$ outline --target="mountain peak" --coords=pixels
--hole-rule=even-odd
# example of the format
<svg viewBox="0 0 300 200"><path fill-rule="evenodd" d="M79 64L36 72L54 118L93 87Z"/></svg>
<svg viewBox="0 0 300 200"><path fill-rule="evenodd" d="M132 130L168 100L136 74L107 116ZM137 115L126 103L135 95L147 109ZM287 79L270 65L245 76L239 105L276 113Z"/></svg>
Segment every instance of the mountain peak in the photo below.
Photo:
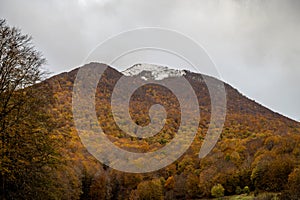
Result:
<svg viewBox="0 0 300 200"><path fill-rule="evenodd" d="M162 80L166 78L174 77L178 77L182 76L186 74L185 71L176 69L172 69L165 66L161 66L153 64L150 64L142 63L140 64L136 64L129 68L123 71L122 70L123 75L128 76L141 76L142 79L147 80Z"/></svg>

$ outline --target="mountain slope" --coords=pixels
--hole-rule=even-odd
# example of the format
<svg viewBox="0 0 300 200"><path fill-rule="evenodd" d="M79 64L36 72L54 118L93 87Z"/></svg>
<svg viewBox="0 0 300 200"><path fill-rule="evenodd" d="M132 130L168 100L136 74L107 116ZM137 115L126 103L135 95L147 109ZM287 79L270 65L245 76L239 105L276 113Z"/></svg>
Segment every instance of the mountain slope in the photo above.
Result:
<svg viewBox="0 0 300 200"><path fill-rule="evenodd" d="M289 174L299 166L300 150L299 140L300 127L299 123L272 111L260 105L244 96L231 86L225 83L225 87L227 95L227 112L225 124L219 142L208 156L199 161L198 154L210 122L211 106L209 94L202 75L187 71L171 70L161 67L148 65L145 70L140 70L140 66L136 65L122 73L112 68L108 67L99 81L96 93L96 111L98 120L109 139L116 145L128 151L139 152L155 151L171 141L180 123L178 107L178 103L170 91L155 84L149 84L136 90L131 98L130 111L133 120L140 125L147 125L149 121L148 111L151 105L158 103L164 106L168 112L166 126L156 135L146 139L136 139L122 131L116 124L112 115L110 103L112 92L117 81L125 74L128 82L146 82L151 79L160 82L176 81L179 77L184 76L192 86L198 98L201 117L197 134L193 143L189 149L180 159L169 166L156 172L145 174L131 174L119 172L97 162L85 149L82 145L77 134L72 117L72 90L78 68L66 73L59 74L41 83L47 86L55 99L49 107L58 124L56 129L63 134L69 142L62 150L69 161L69 165L77 167L76 176L80 177L88 177L88 181L81 187L85 192L83 196L87 199L91 198L124 199L142 197L146 194L142 188L151 188L153 184L162 191L165 199L179 199L209 197L211 188L217 183L223 184L226 194L234 194L237 186L242 187L249 186L251 190L264 191L283 191L287 183ZM274 167L273 173L269 174L264 171L269 165ZM92 63L88 64L100 68L107 67L103 64ZM187 103L191 102L185 91L181 91ZM281 173L281 179L276 179L276 173ZM277 163L288 163L288 165L281 165ZM125 109L120 105L119 109ZM279 181L280 185L274 184Z"/></svg>

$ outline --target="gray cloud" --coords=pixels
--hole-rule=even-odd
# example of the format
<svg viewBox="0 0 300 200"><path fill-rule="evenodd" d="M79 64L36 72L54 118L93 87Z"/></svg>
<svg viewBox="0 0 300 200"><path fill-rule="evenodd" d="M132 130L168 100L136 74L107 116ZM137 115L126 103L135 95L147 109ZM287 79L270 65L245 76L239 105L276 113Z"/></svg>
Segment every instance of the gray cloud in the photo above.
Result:
<svg viewBox="0 0 300 200"><path fill-rule="evenodd" d="M18 0L0 0L0 17L7 19L9 24L20 27L23 31L32 35L37 48L43 52L48 61L47 69L56 73L69 70L79 65L93 48L100 42L113 35L129 29L146 26L164 27L176 30L191 37L204 46L217 65L219 71L224 81L229 83L251 98L276 111L300 121L300 92L298 88L300 76L300 43L298 39L300 32L299 20L300 16L300 2L296 1L234 0L223 1L219 0L213 0L209 1L199 0L182 1L178 0L153 1L139 0L72 0L62 1L58 0L46 1L30 0L26 1Z"/></svg>

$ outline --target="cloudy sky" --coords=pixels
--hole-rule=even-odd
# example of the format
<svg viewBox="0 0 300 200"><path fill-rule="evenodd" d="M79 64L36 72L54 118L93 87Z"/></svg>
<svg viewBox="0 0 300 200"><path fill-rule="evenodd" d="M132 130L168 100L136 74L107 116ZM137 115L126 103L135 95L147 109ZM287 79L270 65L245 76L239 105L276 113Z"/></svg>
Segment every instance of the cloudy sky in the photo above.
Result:
<svg viewBox="0 0 300 200"><path fill-rule="evenodd" d="M160 27L175 30L192 38L204 47L215 63L222 79L236 88L247 96L268 107L273 110L300 121L300 91L299 87L300 77L300 1L264 0L159 0L53 0L46 1L38 0L0 0L0 17L6 19L9 24L21 28L24 32L33 36L35 46L42 52L48 61L46 68L56 74L79 66L91 50L98 44L111 36L127 30L143 27Z"/></svg>

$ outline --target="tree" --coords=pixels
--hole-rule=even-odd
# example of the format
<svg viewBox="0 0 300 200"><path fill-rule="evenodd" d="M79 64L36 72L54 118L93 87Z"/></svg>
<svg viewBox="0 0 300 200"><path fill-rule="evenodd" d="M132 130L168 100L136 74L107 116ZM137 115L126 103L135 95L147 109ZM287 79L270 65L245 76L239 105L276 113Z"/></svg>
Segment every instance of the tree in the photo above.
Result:
<svg viewBox="0 0 300 200"><path fill-rule="evenodd" d="M163 187L160 179L155 179L151 180L142 182L137 186L137 190L133 192L139 200L159 200L163 199ZM132 194L131 196L133 196ZM134 199L133 197L132 199Z"/></svg>
<svg viewBox="0 0 300 200"><path fill-rule="evenodd" d="M98 177L93 181L90 187L90 191L89 194L92 200L93 199L107 199L107 188L108 184L107 175L103 172L101 173L100 173Z"/></svg>
<svg viewBox="0 0 300 200"><path fill-rule="evenodd" d="M168 177L168 178L165 183L164 186L166 190L170 190L174 188L175 182L174 178L175 177L172 176Z"/></svg>
<svg viewBox="0 0 300 200"><path fill-rule="evenodd" d="M287 199L296 200L300 198L300 170L299 168L295 168L291 174L290 174L288 179L287 190L284 191L282 195L281 199Z"/></svg>
<svg viewBox="0 0 300 200"><path fill-rule="evenodd" d="M186 191L189 197L194 198L199 198L201 196L201 192L198 185L199 181L199 177L196 175L192 173L187 176L186 185Z"/></svg>
<svg viewBox="0 0 300 200"><path fill-rule="evenodd" d="M294 165L294 161L289 158L289 156L285 155L286 156L278 155L271 155L274 157L269 158L268 156L264 156L257 164L253 170L252 173L251 178L254 184L256 190L259 190L273 192L278 192L284 189L284 188L288 181L288 177L291 172L293 171Z"/></svg>
<svg viewBox="0 0 300 200"><path fill-rule="evenodd" d="M57 197L58 192L53 189L54 182L48 177L60 159L54 147L55 143L55 136L50 133L55 125L51 119L49 114L45 107L51 99L47 92L46 85L34 85L43 79L44 73L40 66L46 62L41 53L35 50L31 42L31 37L27 35L23 35L19 29L7 25L5 21L1 19L0 22L0 143L1 147L0 152L0 172L0 198L5 199L33 199L41 199Z"/></svg>

